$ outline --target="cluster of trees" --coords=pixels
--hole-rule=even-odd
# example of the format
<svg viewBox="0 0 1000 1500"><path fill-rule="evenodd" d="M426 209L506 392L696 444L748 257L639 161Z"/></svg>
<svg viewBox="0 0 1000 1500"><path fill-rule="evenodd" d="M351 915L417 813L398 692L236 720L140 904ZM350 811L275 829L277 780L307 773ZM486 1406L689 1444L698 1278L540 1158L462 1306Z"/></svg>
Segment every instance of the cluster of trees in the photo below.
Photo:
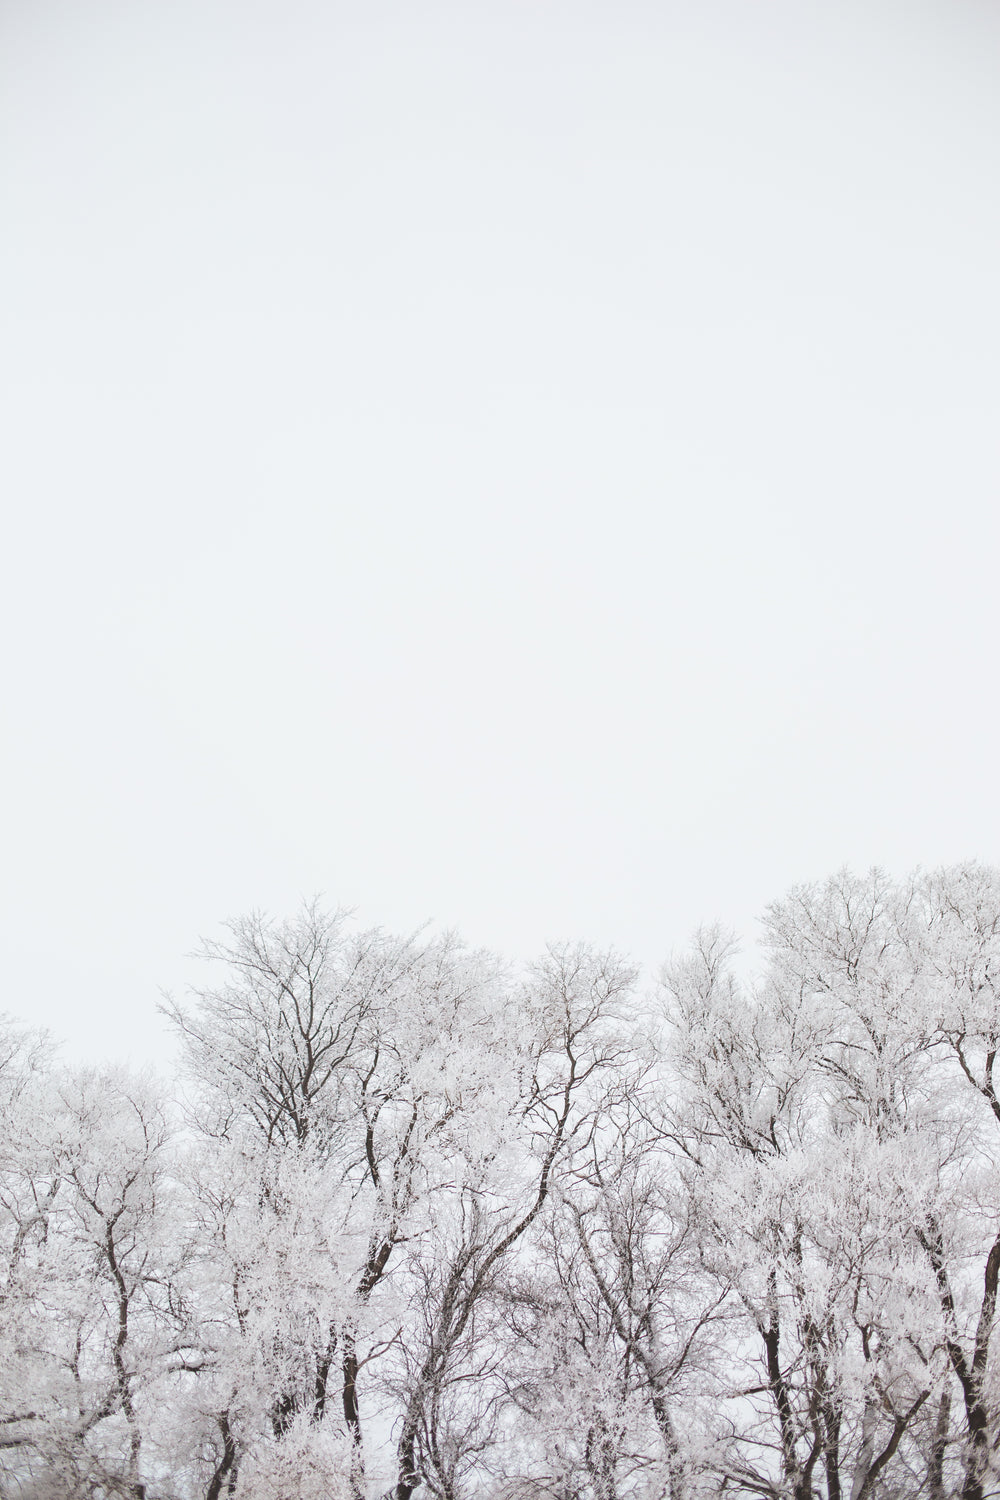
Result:
<svg viewBox="0 0 1000 1500"><path fill-rule="evenodd" d="M219 981L169 1012L183 1042L184 1088L172 1096L152 1076L59 1066L43 1037L7 1024L0 1052L0 1468L3 1496L25 1500L376 1500L693 1500L722 1495L835 1500L983 1500L1000 1489L1000 1337L994 1337L1000 1253L1000 870L967 864L894 883L878 872L796 889L766 911L766 967L752 985L734 977L729 937L706 929L649 994L623 959L582 946L553 948L525 970L447 939L397 938L309 908L283 924L247 918L206 949Z"/></svg>

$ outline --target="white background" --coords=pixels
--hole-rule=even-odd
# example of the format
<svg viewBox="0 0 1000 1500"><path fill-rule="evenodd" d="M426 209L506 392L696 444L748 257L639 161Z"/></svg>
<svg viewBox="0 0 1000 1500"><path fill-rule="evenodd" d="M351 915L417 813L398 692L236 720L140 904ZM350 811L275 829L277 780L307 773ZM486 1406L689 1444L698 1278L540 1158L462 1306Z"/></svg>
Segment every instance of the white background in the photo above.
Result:
<svg viewBox="0 0 1000 1500"><path fill-rule="evenodd" d="M5 0L2 15L3 550L3 1008L49 1026L75 1056L166 1057L157 987L181 988L196 972L182 956L222 918L254 906L282 914L313 891L390 926L455 925L473 942L527 955L549 938L585 936L654 965L700 921L720 917L748 935L764 901L835 868L1000 858L997 562L1000 375L1000 8L993 1L435 0Z"/></svg>

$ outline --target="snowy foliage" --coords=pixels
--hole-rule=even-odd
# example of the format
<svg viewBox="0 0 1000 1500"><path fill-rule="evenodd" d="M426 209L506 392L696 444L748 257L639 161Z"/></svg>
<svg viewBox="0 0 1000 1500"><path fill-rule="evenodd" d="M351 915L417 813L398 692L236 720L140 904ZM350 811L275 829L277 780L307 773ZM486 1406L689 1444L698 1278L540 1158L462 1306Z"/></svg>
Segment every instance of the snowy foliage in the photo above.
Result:
<svg viewBox="0 0 1000 1500"><path fill-rule="evenodd" d="M204 950L215 980L169 1013L183 1042L183 1077L173 1098L150 1076L62 1066L44 1037L7 1022L0 1031L0 1494L8 1500L411 1500L696 1500L726 1494L789 1500L981 1500L1000 1491L1000 1361L994 1337L1000 1242L1000 871L972 864L893 882L879 872L794 889L765 913L766 962L756 984L736 980L729 936L707 927L645 994L631 965L582 945L555 947L522 971L449 938L398 938L311 907L283 924L249 916Z"/></svg>

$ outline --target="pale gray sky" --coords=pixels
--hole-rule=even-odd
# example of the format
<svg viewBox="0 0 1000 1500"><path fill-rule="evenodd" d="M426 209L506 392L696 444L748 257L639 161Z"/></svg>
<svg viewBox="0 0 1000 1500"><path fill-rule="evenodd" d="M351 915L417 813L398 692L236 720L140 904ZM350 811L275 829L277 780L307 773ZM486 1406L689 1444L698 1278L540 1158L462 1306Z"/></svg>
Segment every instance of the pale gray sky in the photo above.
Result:
<svg viewBox="0 0 1000 1500"><path fill-rule="evenodd" d="M721 917L746 931L765 900L836 867L1000 858L997 563L1000 382L1000 6L993 0L658 0L356 0L4 0L1 13L4 561L4 1008L48 1025L80 1055L158 1054L157 986L182 987L197 936L252 904L280 913L314 890L391 926L456 925L473 941L527 954L549 937L586 936L655 963L700 920Z"/></svg>

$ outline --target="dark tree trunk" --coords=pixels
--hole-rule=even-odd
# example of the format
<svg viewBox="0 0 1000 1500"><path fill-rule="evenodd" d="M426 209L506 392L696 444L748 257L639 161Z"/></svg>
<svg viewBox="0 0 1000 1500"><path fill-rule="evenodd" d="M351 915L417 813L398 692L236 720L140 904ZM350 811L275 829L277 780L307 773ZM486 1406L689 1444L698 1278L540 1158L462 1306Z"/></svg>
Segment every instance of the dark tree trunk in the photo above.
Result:
<svg viewBox="0 0 1000 1500"><path fill-rule="evenodd" d="M949 1427L951 1399L950 1393L945 1390L940 1397L937 1417L928 1468L928 1485L930 1500L944 1500L944 1461Z"/></svg>
<svg viewBox="0 0 1000 1500"><path fill-rule="evenodd" d="M225 1486L227 1495L234 1492L238 1472L236 1444L232 1434L227 1412L216 1418L223 1441L223 1454L213 1474L206 1491L205 1500L219 1500Z"/></svg>

